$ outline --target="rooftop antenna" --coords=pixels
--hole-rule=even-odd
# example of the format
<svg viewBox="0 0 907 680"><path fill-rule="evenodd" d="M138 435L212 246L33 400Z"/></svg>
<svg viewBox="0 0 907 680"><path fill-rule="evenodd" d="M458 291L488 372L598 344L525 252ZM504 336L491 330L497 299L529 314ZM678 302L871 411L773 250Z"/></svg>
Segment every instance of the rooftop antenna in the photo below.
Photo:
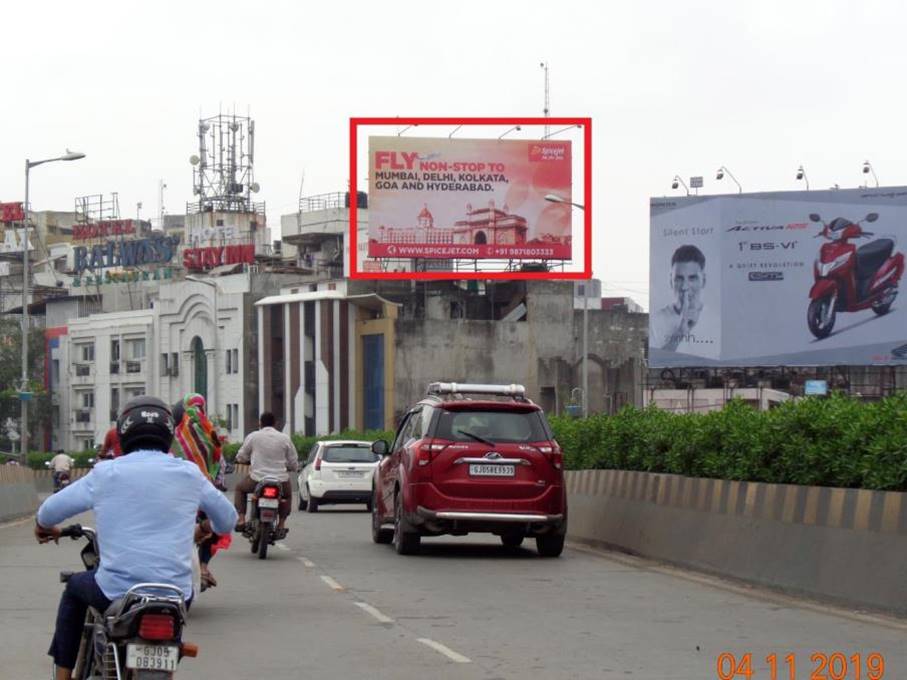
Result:
<svg viewBox="0 0 907 680"><path fill-rule="evenodd" d="M550 101L549 78L549 67L548 62L540 62L540 66L544 71L544 107L543 112L546 119L550 116ZM546 122L545 129L545 137L547 137L549 133L549 126Z"/></svg>

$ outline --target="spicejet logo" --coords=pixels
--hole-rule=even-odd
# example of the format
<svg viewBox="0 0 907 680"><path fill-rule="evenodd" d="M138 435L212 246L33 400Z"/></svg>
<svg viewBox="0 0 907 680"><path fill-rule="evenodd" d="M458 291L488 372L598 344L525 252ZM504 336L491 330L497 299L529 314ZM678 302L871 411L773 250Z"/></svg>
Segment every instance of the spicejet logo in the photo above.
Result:
<svg viewBox="0 0 907 680"><path fill-rule="evenodd" d="M567 145L560 142L541 142L532 144L529 148L529 162L556 161L563 161L567 159Z"/></svg>

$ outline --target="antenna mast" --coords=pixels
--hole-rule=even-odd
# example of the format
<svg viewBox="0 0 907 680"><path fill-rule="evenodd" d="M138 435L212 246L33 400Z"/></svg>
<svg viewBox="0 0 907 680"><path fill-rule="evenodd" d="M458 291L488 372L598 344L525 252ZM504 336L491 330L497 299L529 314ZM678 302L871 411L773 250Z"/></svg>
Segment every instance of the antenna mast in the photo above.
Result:
<svg viewBox="0 0 907 680"><path fill-rule="evenodd" d="M549 67L548 62L540 62L540 66L544 71L544 116L547 120L550 114L550 101L549 78ZM546 122L545 129L545 138L549 137L550 127Z"/></svg>

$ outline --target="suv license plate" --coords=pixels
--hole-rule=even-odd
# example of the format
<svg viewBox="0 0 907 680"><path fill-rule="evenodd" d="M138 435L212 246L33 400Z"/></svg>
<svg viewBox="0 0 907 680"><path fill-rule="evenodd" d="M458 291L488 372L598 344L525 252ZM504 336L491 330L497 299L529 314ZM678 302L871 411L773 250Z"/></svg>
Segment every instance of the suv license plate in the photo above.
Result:
<svg viewBox="0 0 907 680"><path fill-rule="evenodd" d="M176 671L179 653L179 647L167 645L135 644L127 644L126 667L132 669L142 669L168 671Z"/></svg>
<svg viewBox="0 0 907 680"><path fill-rule="evenodd" d="M258 506L264 508L278 508L279 504L279 499L260 498L258 502Z"/></svg>
<svg viewBox="0 0 907 680"><path fill-rule="evenodd" d="M358 478L362 477L364 473L357 471L338 471L338 476L341 478Z"/></svg>
<svg viewBox="0 0 907 680"><path fill-rule="evenodd" d="M478 464L469 464L469 475L474 476L505 477L515 477L515 465L500 465Z"/></svg>

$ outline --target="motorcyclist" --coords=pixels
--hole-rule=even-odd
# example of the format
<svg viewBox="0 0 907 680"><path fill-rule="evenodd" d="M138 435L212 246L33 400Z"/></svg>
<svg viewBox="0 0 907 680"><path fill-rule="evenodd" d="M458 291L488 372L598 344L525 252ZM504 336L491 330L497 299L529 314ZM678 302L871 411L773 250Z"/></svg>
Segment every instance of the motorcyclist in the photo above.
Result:
<svg viewBox="0 0 907 680"><path fill-rule="evenodd" d="M53 484L54 491L60 490L62 484L63 475L70 476L72 468L74 464L74 459L61 450L50 460L50 466L52 470Z"/></svg>
<svg viewBox="0 0 907 680"><path fill-rule="evenodd" d="M48 653L55 659L57 680L69 680L76 660L87 607L92 606L103 612L113 600L124 595L129 588L139 583L165 581L179 587L188 602L192 597L192 564L193 536L197 511L201 508L208 516L209 529L221 534L230 532L236 520L236 513L232 505L204 476L195 464L168 455L174 427L171 410L159 399L144 396L128 401L116 423L124 455L113 460L100 463L88 474L46 500L37 511L35 533L38 543L59 540L60 530L54 525L89 509L94 510L99 539L100 565L96 570L75 574L68 581L59 605L54 636Z"/></svg>
<svg viewBox="0 0 907 680"><path fill-rule="evenodd" d="M272 412L263 412L260 416L260 429L247 436L235 458L236 463L250 463L249 474L236 485L234 496L235 506L240 518L235 530L242 532L245 528L246 498L247 494L253 492L258 483L267 477L279 480L281 484L281 498L278 510L278 520L277 534L278 538L284 538L288 531L284 526L292 505L292 490L288 472L298 470L298 454L289 436L275 429L276 419Z"/></svg>

